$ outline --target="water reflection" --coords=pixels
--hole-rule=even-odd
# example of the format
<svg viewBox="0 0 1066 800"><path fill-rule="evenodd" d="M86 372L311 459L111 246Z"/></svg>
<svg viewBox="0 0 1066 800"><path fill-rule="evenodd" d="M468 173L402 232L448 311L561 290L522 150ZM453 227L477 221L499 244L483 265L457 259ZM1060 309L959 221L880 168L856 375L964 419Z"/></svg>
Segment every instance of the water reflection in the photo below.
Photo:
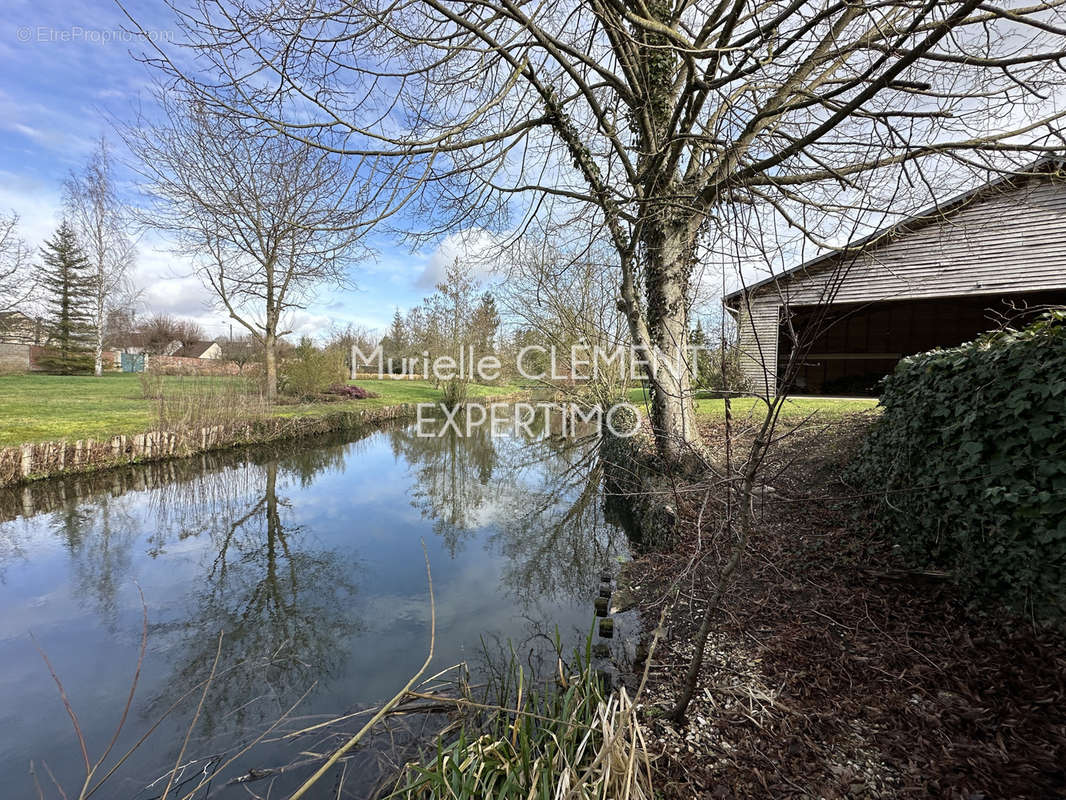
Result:
<svg viewBox="0 0 1066 800"><path fill-rule="evenodd" d="M132 558L131 550L136 539L136 524L122 500L105 494L93 505L80 504L73 498L67 499L62 510L53 515L51 531L61 539L70 554L79 593L95 605L98 614L111 628L115 627L117 616L117 593L127 579Z"/></svg>
<svg viewBox="0 0 1066 800"><path fill-rule="evenodd" d="M279 461L269 460L244 469L241 482L213 479L210 493L215 503L198 505L199 519L210 535L212 560L188 601L189 612L181 620L151 626L151 637L167 636L176 669L165 690L153 703L149 713L166 708L188 689L215 673L200 724L202 735L238 735L252 723L272 722L316 681L327 681L344 667L344 651L339 644L362 627L350 611L356 590L353 563L336 549L314 548L305 527L292 521L290 500L279 489ZM337 463L339 448L331 453L302 454L286 460L284 470L304 485L319 471ZM219 730L220 717L228 722Z"/></svg>
<svg viewBox="0 0 1066 800"><path fill-rule="evenodd" d="M433 522L433 531L444 540L450 554L454 557L473 530L480 526L479 514L490 500L498 496L499 487L492 482L498 458L495 440L486 424L471 429L469 436L460 436L450 428L443 431L428 429L433 435L421 436L414 426L390 432L393 453L408 463L414 478L412 503L424 517Z"/></svg>
<svg viewBox="0 0 1066 800"><path fill-rule="evenodd" d="M162 711L208 675L219 653L215 674L189 752L221 752L256 734L315 685L299 713L338 713L377 702L420 666L429 632L421 543L424 539L432 562L438 613L439 667L476 659L484 639L521 644L553 636L556 627L573 640L588 630L599 571L625 549L623 534L604 519L595 436L561 438L550 424L520 437L494 437L484 425L467 435L420 436L412 424L362 435L224 453L0 491L0 695L14 700L0 718L0 785L23 787L28 759L45 757L66 787L78 780L77 751L55 746L70 739L68 722L25 632L32 626L59 667L90 742L106 742L125 697L140 635L140 604L132 582L140 584L149 603L150 649L135 710L141 731ZM198 698L195 694L126 769L141 778L152 778L173 761ZM232 767L237 773L281 758L258 752ZM36 707L57 713L35 716Z"/></svg>
<svg viewBox="0 0 1066 800"><path fill-rule="evenodd" d="M560 420L538 416L528 432L522 431L521 447L501 446L512 441L494 435L488 422L460 435L454 429L441 427L430 436L421 436L414 426L390 432L393 451L407 460L416 479L412 502L446 544L453 557L460 553L465 539L473 537L478 529L490 525L494 528L487 543L507 558L502 580L517 599L525 603L550 597L581 597L597 584L599 571L624 546L615 529L605 521L596 429L590 426L573 435L562 435L550 426Z"/></svg>

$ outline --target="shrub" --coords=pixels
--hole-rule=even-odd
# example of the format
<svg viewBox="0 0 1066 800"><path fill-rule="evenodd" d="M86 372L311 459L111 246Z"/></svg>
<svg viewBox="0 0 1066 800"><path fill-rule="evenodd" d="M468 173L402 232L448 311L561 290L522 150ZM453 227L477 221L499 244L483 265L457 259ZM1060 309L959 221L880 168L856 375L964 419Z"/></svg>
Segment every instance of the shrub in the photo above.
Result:
<svg viewBox="0 0 1066 800"><path fill-rule="evenodd" d="M460 378L453 378L444 382L441 387L442 397L442 404L449 409L455 408L465 402L468 392L468 383Z"/></svg>
<svg viewBox="0 0 1066 800"><path fill-rule="evenodd" d="M723 358L721 345L715 345L698 351L696 357L696 369L693 378L694 389L716 396L749 392L751 388L750 382L741 368L741 350L736 345L727 345L725 351L723 375Z"/></svg>
<svg viewBox="0 0 1066 800"><path fill-rule="evenodd" d="M335 384L329 388L328 393L334 395L338 395L347 399L365 399L379 397L376 393L371 392L361 387L345 384Z"/></svg>
<svg viewBox="0 0 1066 800"><path fill-rule="evenodd" d="M894 535L906 556L918 562L936 564L951 571L957 581L974 592L989 595L1043 619L1066 619L1066 408L1066 312L1052 312L1024 330L995 332L956 348L929 352L905 359L885 381L881 403L885 410L865 441L849 476L875 493L877 521Z"/></svg>
<svg viewBox="0 0 1066 800"><path fill-rule="evenodd" d="M95 360L92 352L83 349L65 350L54 347L46 347L37 355L35 362L37 367L49 373L68 375L90 373L94 371Z"/></svg>
<svg viewBox="0 0 1066 800"><path fill-rule="evenodd" d="M279 387L284 393L297 398L309 398L323 394L332 386L344 382L348 374L343 361L343 355L334 350L328 351L318 350L306 336L295 349L292 355L282 363L279 376Z"/></svg>

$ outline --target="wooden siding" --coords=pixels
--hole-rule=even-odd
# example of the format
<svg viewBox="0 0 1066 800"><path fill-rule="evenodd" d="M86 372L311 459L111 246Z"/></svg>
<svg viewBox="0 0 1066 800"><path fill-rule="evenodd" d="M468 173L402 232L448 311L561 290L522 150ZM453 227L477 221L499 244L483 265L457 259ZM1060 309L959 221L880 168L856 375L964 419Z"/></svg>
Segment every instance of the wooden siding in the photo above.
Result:
<svg viewBox="0 0 1066 800"><path fill-rule="evenodd" d="M776 374L778 352L779 304L755 301L748 306L743 304L738 314L738 341L740 352L740 368L751 390L760 395L773 395L777 383Z"/></svg>
<svg viewBox="0 0 1066 800"><path fill-rule="evenodd" d="M924 226L899 233L894 239L872 244L860 253L833 257L753 289L748 300L738 298L739 341L744 372L758 392L765 390L767 378L777 361L778 320L782 305L814 305L831 298L836 303L859 303L907 299L1007 294L1066 288L1066 181L1039 180L978 196L966 206ZM831 285L838 284L834 297Z"/></svg>

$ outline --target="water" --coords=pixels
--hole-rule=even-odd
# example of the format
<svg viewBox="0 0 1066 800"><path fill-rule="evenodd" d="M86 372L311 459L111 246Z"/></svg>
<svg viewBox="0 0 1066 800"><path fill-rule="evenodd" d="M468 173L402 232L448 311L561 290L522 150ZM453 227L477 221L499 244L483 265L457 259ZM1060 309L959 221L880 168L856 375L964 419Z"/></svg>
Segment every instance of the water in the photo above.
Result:
<svg viewBox="0 0 1066 800"><path fill-rule="evenodd" d="M220 763L298 704L287 719L196 796L249 797L245 787L224 785L227 778L300 760L299 751L329 752L331 728L295 744L278 736L391 697L422 664L428 644L430 611L423 543L431 566L437 617L436 655L430 672L467 660L475 677L511 644L523 660L540 651L557 630L569 646L589 632L599 573L626 552L623 533L605 520L594 441L472 435L419 438L413 426L402 425L357 436L199 457L0 491L0 784L3 798L37 797L30 762L46 797L59 797L48 770L70 797L76 797L86 774L81 749L38 644L64 685L94 762L108 745L126 700L141 644L143 597L148 617L147 651L132 709L108 765L177 702L177 707L94 797L147 798L160 796L167 780L145 787L172 767L191 724L182 780ZM345 786L357 796L375 775L374 759L366 755L351 761ZM273 798L309 772L300 767L274 778ZM214 676L195 725L191 723L200 692L181 698L212 672ZM265 796L269 779L251 785Z"/></svg>

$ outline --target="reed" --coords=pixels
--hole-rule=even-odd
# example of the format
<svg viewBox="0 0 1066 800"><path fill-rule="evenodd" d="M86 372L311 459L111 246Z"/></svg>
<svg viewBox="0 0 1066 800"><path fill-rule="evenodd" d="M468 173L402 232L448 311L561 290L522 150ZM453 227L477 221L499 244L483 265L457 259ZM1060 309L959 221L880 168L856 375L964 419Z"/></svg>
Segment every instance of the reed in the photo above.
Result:
<svg viewBox="0 0 1066 800"><path fill-rule="evenodd" d="M489 797L499 800L607 800L650 800L654 795L647 746L631 699L624 687L613 691L604 683L585 652L572 673L567 675L561 659L554 683L531 687L526 669L514 658L491 690L498 696L498 704L455 701L468 712L438 735L436 749L422 760L406 763L387 798L407 800L478 800Z"/></svg>

